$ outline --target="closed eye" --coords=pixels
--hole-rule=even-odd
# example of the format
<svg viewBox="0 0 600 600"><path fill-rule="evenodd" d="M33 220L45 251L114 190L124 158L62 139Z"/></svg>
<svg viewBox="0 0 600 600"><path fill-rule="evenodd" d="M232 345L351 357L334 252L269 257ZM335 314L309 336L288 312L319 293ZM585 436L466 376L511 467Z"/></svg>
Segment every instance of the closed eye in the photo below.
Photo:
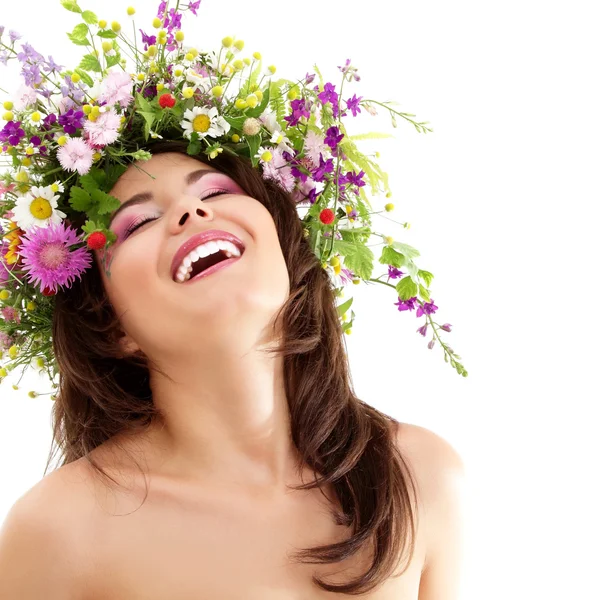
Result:
<svg viewBox="0 0 600 600"><path fill-rule="evenodd" d="M156 220L156 217L146 217L139 221L135 222L126 229L126 233L125 237L127 237L133 233L133 232L141 227L146 223L151 221ZM221 189L217 189L215 190L209 191L209 193L201 197L201 200L205 200L212 197L224 194L231 193L227 190Z"/></svg>

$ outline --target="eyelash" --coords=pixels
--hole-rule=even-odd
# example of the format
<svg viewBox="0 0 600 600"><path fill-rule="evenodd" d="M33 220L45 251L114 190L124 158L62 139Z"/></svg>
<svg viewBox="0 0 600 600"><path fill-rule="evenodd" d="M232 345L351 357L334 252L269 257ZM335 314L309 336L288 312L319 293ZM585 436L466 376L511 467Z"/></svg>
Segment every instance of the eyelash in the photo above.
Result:
<svg viewBox="0 0 600 600"><path fill-rule="evenodd" d="M130 235L136 230L146 223L155 220L155 217L147 217L139 221L132 223L126 230L126 238ZM216 189L208 194L201 198L202 200L219 195L230 193L228 190L220 189Z"/></svg>

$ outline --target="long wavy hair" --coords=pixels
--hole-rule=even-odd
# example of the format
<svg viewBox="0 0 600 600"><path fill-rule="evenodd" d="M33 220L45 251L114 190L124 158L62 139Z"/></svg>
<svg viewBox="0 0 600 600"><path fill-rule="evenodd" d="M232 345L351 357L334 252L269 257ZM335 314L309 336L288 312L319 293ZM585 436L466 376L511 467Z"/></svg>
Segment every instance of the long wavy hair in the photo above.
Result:
<svg viewBox="0 0 600 600"><path fill-rule="evenodd" d="M324 477L290 489L307 490L331 483L340 505L332 507L332 515L338 525L351 526L352 535L342 542L303 549L293 554L293 560L311 564L340 562L361 551L372 550L372 559L366 572L342 585L329 584L314 575L312 581L323 590L352 595L366 594L389 577L406 554L406 566L397 576L407 571L414 553L416 528L416 483L410 468L395 444L396 420L365 403L355 395L331 281L306 239L294 199L270 180L265 180L247 159L223 153L209 163L236 181L249 195L263 204L273 217L290 278L290 295L275 317L281 332L280 346L265 350L283 357L285 386L291 420L291 437L303 463ZM89 453L117 434L142 431L162 415L154 405L149 384L149 359L140 351L124 358L117 341L124 334L103 285L95 259L91 267L68 290L57 293L52 327L54 351L60 374L57 393L52 410L53 441L45 473L57 449L63 457L59 467L84 457L98 474L117 483ZM151 153L186 152L185 142L160 142L147 145ZM73 220L71 224L80 228L86 219L83 214L81 221ZM208 164L207 157L200 155L193 157Z"/></svg>

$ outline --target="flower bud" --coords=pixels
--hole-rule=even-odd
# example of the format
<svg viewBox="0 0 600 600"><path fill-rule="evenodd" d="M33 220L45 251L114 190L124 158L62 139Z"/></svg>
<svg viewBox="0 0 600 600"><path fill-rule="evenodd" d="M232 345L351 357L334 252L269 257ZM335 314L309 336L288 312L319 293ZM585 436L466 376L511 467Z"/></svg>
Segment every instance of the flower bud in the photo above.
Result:
<svg viewBox="0 0 600 600"><path fill-rule="evenodd" d="M391 212L394 208L394 204L392 203L387 203L384 207L387 212Z"/></svg>
<svg viewBox="0 0 600 600"><path fill-rule="evenodd" d="M233 134L231 137L232 142L237 143L239 142L241 138L240 137L238 134Z"/></svg>
<svg viewBox="0 0 600 600"><path fill-rule="evenodd" d="M5 101L3 104L4 109L8 111L10 111L13 107L13 102L11 101Z"/></svg>
<svg viewBox="0 0 600 600"><path fill-rule="evenodd" d="M189 52L185 54L184 58L185 60L190 62L194 60L194 55L190 52Z"/></svg>
<svg viewBox="0 0 600 600"><path fill-rule="evenodd" d="M392 245L394 241L392 237L390 236L383 236L384 241L386 244L386 245L390 246Z"/></svg>
<svg viewBox="0 0 600 600"><path fill-rule="evenodd" d="M229 48L232 46L233 42L233 38L231 36L227 36L222 39L222 43L223 47L228 48Z"/></svg>
<svg viewBox="0 0 600 600"><path fill-rule="evenodd" d="M121 26L117 21L113 21L111 24L111 29L116 33L117 33L121 30Z"/></svg>
<svg viewBox="0 0 600 600"><path fill-rule="evenodd" d="M242 130L245 135L250 136L258 134L260 132L262 124L258 119L252 117L247 119L246 119L243 125Z"/></svg>
<svg viewBox="0 0 600 600"><path fill-rule="evenodd" d="M179 31L176 32L175 37L176 41L181 43L182 42L184 41L185 37L185 36L183 32L179 30Z"/></svg>
<svg viewBox="0 0 600 600"><path fill-rule="evenodd" d="M239 51L241 51L244 47L244 41L242 40L236 40L233 45Z"/></svg>
<svg viewBox="0 0 600 600"><path fill-rule="evenodd" d="M257 96L255 94L251 94L246 97L246 99L247 105L251 108L255 108L258 104L259 101Z"/></svg>
<svg viewBox="0 0 600 600"><path fill-rule="evenodd" d="M234 68L239 71L240 69L241 71L244 67L244 64L242 60L238 59L236 59L233 63Z"/></svg>
<svg viewBox="0 0 600 600"><path fill-rule="evenodd" d="M112 41L109 41L107 40L102 42L102 48L105 54L109 52L113 49L113 45Z"/></svg>
<svg viewBox="0 0 600 600"><path fill-rule="evenodd" d="M154 57L157 55L158 51L158 50L157 46L153 44L153 45L148 46L148 50L147 50L149 58L150 57Z"/></svg>
<svg viewBox="0 0 600 600"><path fill-rule="evenodd" d="M182 94L184 98L189 99L193 97L194 93L194 88L190 87L184 87L182 91Z"/></svg>
<svg viewBox="0 0 600 600"><path fill-rule="evenodd" d="M136 12L134 7L130 6L127 9L127 15L129 16L133 16L135 13Z"/></svg>
<svg viewBox="0 0 600 600"><path fill-rule="evenodd" d="M238 98L235 102L235 108L242 110L248 107L247 103L244 99Z"/></svg>
<svg viewBox="0 0 600 600"><path fill-rule="evenodd" d="M108 24L106 20L102 19L100 21L99 19L98 25L100 29L104 29L106 28Z"/></svg>
<svg viewBox="0 0 600 600"><path fill-rule="evenodd" d="M162 20L159 18L157 17L153 19L152 26L156 29L160 29L162 26Z"/></svg>
<svg viewBox="0 0 600 600"><path fill-rule="evenodd" d="M274 74L276 71L276 67L273 65L271 65L268 67L268 71L272 74Z"/></svg>
<svg viewBox="0 0 600 600"><path fill-rule="evenodd" d="M3 120L7 121L11 121L14 119L14 115L12 111L8 111L3 114Z"/></svg>
<svg viewBox="0 0 600 600"><path fill-rule="evenodd" d="M261 60L262 56L260 52L254 52L253 54L253 58L256 60Z"/></svg>

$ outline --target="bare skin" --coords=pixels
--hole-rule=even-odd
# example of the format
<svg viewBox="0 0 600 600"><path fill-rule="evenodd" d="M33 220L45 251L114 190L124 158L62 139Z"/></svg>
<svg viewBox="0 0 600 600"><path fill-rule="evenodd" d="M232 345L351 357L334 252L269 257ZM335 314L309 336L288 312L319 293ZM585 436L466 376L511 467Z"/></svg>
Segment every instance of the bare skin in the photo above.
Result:
<svg viewBox="0 0 600 600"><path fill-rule="evenodd" d="M289 552L345 539L350 532L333 521L326 498L336 501L332 490L290 491L288 486L313 481L313 473L296 471L297 453L290 436L290 421L281 361L258 351L273 342L272 318L289 294L289 278L273 219L265 207L215 170L184 155L159 154L141 165L153 178L130 167L111 191L122 203L135 194L152 191L153 200L124 210L111 225L119 239L107 256L97 252L98 264L110 267L101 277L125 333L121 341L124 354L140 349L169 376L150 371L153 400L164 416L144 434L118 438L138 460L146 477L121 454L113 439L93 451L93 455L126 489L110 490L94 476L83 458L48 475L19 502L0 537L0 596L54 600L241 600L315 600L334 596L311 583L313 573L339 584L363 572L369 556L359 555L341 565L310 565L292 562ZM374 600L456 600L458 493L461 463L452 447L424 428L403 424L398 433L398 444L415 472L420 490L419 523L414 556L408 570L364 597ZM241 260L189 286L173 282L170 269L174 252L193 234L216 228L235 234L246 246ZM124 230L134 221L146 216L154 219L125 239ZM201 168L211 173L188 185L186 177ZM214 189L225 189L227 194L206 198ZM31 586L40 585L26 596L23 581ZM34 569L38 580L26 579Z"/></svg>

